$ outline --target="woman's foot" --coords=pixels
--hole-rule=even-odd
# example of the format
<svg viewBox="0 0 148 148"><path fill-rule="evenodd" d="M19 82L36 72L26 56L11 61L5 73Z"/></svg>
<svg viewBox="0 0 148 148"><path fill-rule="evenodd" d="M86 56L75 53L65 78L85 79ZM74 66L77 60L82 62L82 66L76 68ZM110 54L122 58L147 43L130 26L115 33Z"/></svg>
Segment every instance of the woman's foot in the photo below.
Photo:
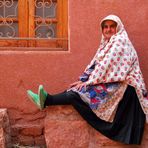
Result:
<svg viewBox="0 0 148 148"><path fill-rule="evenodd" d="M40 109L41 109L40 101L39 98L38 94L35 93L30 90L28 90L27 93L28 96L31 101Z"/></svg>
<svg viewBox="0 0 148 148"><path fill-rule="evenodd" d="M47 92L44 90L43 85L39 85L38 92L39 99L41 108L42 110L44 107L45 101L47 96Z"/></svg>
<svg viewBox="0 0 148 148"><path fill-rule="evenodd" d="M45 101L47 96L47 92L44 90L42 85L39 85L38 92L38 94L36 94L30 90L27 91L27 94L31 101L41 110L44 108Z"/></svg>

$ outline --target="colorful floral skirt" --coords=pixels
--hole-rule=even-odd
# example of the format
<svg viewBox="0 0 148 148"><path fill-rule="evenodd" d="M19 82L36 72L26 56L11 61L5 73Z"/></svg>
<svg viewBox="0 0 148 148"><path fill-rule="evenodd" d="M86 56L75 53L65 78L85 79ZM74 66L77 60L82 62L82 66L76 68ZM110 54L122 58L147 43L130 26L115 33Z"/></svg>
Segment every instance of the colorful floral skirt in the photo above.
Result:
<svg viewBox="0 0 148 148"><path fill-rule="evenodd" d="M123 143L130 144L140 144L142 139L144 129L145 121L145 115L141 107L135 90L132 86L128 86L124 94L123 98L119 103L115 116L114 120L112 123L102 120L96 116L88 105L80 98L78 94L77 93L77 97L74 99L72 104L74 107L87 122L94 128L107 137L113 140L119 141Z"/></svg>

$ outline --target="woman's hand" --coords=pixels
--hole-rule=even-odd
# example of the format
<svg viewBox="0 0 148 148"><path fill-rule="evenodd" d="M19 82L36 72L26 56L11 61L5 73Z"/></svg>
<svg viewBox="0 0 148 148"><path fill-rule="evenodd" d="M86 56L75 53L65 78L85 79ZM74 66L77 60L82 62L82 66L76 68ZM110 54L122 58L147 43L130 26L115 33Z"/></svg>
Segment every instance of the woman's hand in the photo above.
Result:
<svg viewBox="0 0 148 148"><path fill-rule="evenodd" d="M71 84L70 83L70 88L74 87L75 88L79 91L84 87L85 91L86 89L86 85L87 87L86 83L87 82L77 81L75 82Z"/></svg>
<svg viewBox="0 0 148 148"><path fill-rule="evenodd" d="M82 82L82 83L76 85L75 88L79 91L81 91L84 86L84 90L86 90L86 86L87 86L86 82Z"/></svg>
<svg viewBox="0 0 148 148"><path fill-rule="evenodd" d="M70 83L70 88L74 87L79 84L84 83L81 81L77 81L75 82L71 84Z"/></svg>

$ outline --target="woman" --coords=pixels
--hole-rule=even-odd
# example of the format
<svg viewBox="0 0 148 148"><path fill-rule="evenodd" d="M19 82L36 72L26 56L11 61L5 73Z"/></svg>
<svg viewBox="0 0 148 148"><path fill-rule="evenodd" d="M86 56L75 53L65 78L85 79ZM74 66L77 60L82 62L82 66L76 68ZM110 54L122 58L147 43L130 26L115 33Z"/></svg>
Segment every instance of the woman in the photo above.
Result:
<svg viewBox="0 0 148 148"><path fill-rule="evenodd" d="M148 114L148 105L147 92L139 65L137 54L132 44L129 39L127 34L121 21L117 16L113 15L109 15L101 21L102 35L102 39L98 50L97 50L96 54L90 63L86 68L83 73L80 77L78 81L71 84L69 89L62 93L54 95L50 95L44 90L42 85L40 85L38 90L38 94L33 93L30 89L27 91L29 98L36 104L38 108L43 109L48 106L53 105L65 105L71 104L90 125L104 135L113 140L119 141L128 144L140 144L142 139L145 121L145 114Z"/></svg>

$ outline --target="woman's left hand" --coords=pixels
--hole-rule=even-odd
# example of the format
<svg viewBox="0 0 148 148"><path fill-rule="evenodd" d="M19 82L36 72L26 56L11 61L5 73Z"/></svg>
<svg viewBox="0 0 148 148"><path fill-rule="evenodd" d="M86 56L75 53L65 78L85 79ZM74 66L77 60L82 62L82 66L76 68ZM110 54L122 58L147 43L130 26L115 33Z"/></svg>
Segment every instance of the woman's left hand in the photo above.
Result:
<svg viewBox="0 0 148 148"><path fill-rule="evenodd" d="M86 90L87 85L86 82L81 82L83 83L78 84L73 88L75 88L79 91L81 91L84 86L84 90Z"/></svg>

